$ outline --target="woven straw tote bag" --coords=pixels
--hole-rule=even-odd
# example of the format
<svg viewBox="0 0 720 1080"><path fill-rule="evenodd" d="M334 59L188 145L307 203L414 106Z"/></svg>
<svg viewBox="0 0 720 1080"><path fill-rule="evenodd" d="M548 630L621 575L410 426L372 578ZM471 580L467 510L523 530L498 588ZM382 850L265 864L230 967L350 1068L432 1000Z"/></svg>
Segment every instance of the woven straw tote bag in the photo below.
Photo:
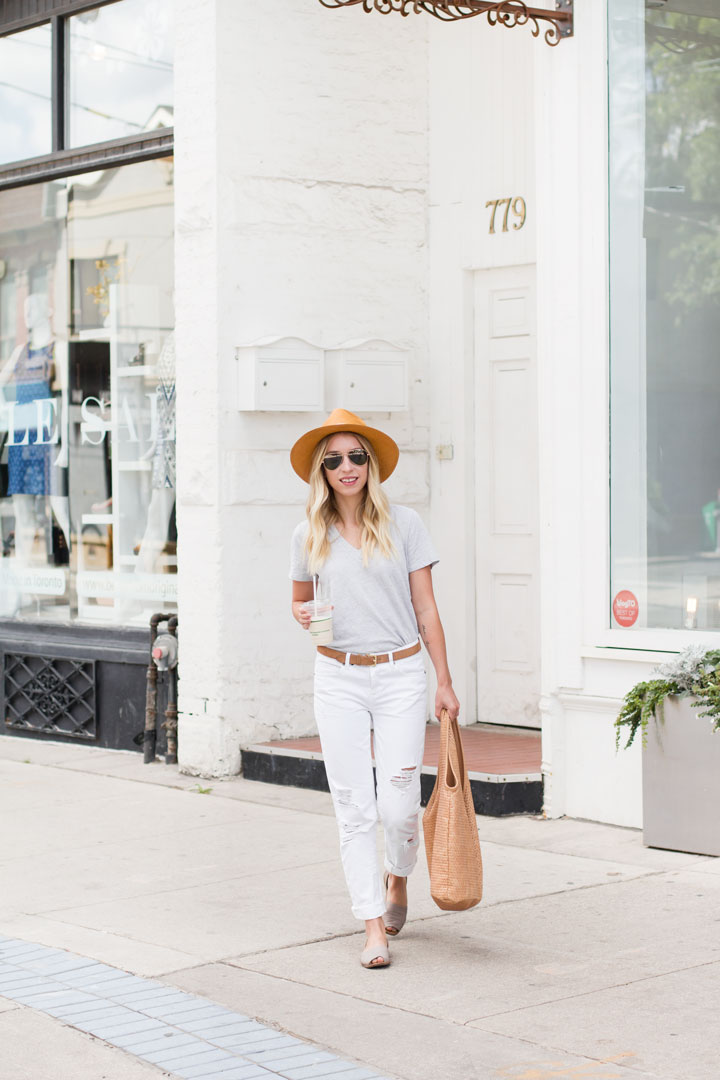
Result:
<svg viewBox="0 0 720 1080"><path fill-rule="evenodd" d="M442 910L466 910L478 904L482 898L483 876L482 860L472 797L457 720L451 720L446 710L441 711L441 746L436 782L423 817L423 827L432 898Z"/></svg>

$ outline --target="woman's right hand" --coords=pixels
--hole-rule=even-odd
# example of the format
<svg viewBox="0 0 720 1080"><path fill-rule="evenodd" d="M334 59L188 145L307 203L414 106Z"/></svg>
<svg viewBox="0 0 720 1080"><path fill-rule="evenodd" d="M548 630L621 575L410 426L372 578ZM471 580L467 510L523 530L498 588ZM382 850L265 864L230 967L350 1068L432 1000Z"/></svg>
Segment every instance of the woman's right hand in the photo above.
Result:
<svg viewBox="0 0 720 1080"><path fill-rule="evenodd" d="M301 610L305 601L294 601L292 604L292 612L295 619L305 630L309 630L311 617L310 612Z"/></svg>

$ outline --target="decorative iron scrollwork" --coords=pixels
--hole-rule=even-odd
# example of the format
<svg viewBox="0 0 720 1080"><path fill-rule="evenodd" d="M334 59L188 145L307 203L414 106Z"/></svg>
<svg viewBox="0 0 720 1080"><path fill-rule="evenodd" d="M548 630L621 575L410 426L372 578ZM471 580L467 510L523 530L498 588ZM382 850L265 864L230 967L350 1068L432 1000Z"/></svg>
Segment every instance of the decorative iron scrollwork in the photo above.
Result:
<svg viewBox="0 0 720 1080"><path fill-rule="evenodd" d="M657 44L668 51L678 54L697 53L706 53L707 59L716 61L720 55L720 35L701 35L685 27L679 27L662 25L646 22L645 26L646 38L649 45Z"/></svg>
<svg viewBox="0 0 720 1080"><path fill-rule="evenodd" d="M556 0L555 9L540 8L528 5L524 0L468 0L460 3L449 0L319 0L326 8L342 8L359 5L368 13L374 10L383 14L397 12L404 16L425 12L443 21L457 21L485 14L490 25L501 25L508 28L530 24L532 35L537 38L541 32L540 23L550 23L543 36L548 45L555 46L564 38L573 35L573 0Z"/></svg>
<svg viewBox="0 0 720 1080"><path fill-rule="evenodd" d="M97 737L95 703L95 663L91 661L5 653L4 658L3 682L6 728L67 736L83 740L92 740Z"/></svg>

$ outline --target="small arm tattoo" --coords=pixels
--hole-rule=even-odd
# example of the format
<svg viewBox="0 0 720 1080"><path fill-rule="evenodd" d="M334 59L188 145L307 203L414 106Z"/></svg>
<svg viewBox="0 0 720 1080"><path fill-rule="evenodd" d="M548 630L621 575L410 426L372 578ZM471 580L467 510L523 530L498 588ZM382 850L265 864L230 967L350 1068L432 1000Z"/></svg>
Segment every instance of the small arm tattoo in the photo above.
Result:
<svg viewBox="0 0 720 1080"><path fill-rule="evenodd" d="M423 642L424 641L426 645L428 642L428 637L426 625L423 623L421 627L421 633L423 638Z"/></svg>

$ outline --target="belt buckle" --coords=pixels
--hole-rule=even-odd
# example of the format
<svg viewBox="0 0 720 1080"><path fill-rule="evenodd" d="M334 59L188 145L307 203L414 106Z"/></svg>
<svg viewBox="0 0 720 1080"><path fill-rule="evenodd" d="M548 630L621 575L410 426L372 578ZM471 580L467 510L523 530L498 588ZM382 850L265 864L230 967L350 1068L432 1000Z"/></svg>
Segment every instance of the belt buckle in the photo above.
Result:
<svg viewBox="0 0 720 1080"><path fill-rule="evenodd" d="M372 662L372 666L377 666L378 660L378 654L365 654L367 655L371 658Z"/></svg>

